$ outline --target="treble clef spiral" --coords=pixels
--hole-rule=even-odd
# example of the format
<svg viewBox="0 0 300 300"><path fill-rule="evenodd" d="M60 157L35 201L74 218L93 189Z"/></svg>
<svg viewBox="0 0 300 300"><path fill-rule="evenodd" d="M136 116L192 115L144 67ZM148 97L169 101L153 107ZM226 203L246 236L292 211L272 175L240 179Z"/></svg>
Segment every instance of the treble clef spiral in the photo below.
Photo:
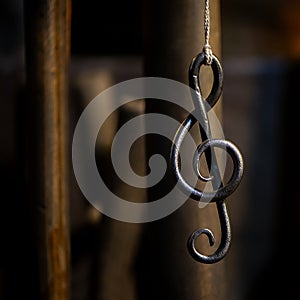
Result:
<svg viewBox="0 0 300 300"><path fill-rule="evenodd" d="M212 55L212 60L210 65L213 73L213 84L210 93L206 99L203 98L200 87L199 80L200 69L202 65L207 64L205 52L201 52L192 60L189 71L189 86L195 91L192 95L195 110L187 116L178 129L173 140L171 152L171 164L180 187L194 200L204 202L215 202L217 207L221 230L221 241L215 253L208 255L201 254L195 247L195 241L201 234L205 234L208 238L211 246L215 244L215 238L211 230L201 228L193 232L190 236L187 243L189 252L194 259L200 262L210 264L220 261L227 253L229 249L231 241L231 233L230 222L225 202L225 198L229 196L235 191L241 180L243 173L243 159L241 154L237 147L231 142L223 139L213 139L208 116L208 112L218 101L222 92L223 82L223 73L221 65L216 56ZM197 122L199 126L202 142L197 148L194 155L193 166L198 178L203 181L212 183L213 192L204 192L189 184L183 177L181 173L179 151L185 137ZM232 159L233 165L233 169L231 177L227 183L223 184L221 175L218 166L216 162L214 148L220 148L226 151ZM210 174L208 177L203 176L199 169L199 164L200 158L204 153ZM197 120L201 120L201 123Z"/></svg>

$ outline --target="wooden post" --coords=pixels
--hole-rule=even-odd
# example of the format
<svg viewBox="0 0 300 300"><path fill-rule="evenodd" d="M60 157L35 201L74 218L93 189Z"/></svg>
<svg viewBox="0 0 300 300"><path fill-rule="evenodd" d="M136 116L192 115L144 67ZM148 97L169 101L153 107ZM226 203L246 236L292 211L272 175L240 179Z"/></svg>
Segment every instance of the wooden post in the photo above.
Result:
<svg viewBox="0 0 300 300"><path fill-rule="evenodd" d="M162 220L146 224L138 263L139 273L139 282L141 299L196 299L217 300L226 299L225 291L226 283L224 273L224 261L211 265L200 264L192 259L186 249L186 241L191 232L200 227L209 227L215 234L217 245L220 240L220 230L217 212L214 204L210 204L200 210L195 200L188 200L182 207L169 216ZM188 84L188 71L192 58L200 52L204 44L204 34L203 30L204 18L204 1L186 0L144 0L145 56L145 75L169 78ZM211 4L211 44L214 52L220 59L220 4L218 0L213 0ZM169 115L182 122L187 112L175 110L171 105L152 100L146 102L146 113L154 112ZM154 153L160 153L168 160L170 153L170 143L165 143L159 138L150 136L147 141L147 149L148 157ZM155 200L161 191L149 189L149 200ZM212 253L216 249L209 247L207 239L201 239L200 243L204 243L206 253ZM211 87L211 80L202 82L202 88L206 89ZM214 109L220 118L221 108L219 104ZM164 186L172 186L172 179Z"/></svg>
<svg viewBox="0 0 300 300"><path fill-rule="evenodd" d="M64 1L56 0L30 0L24 2L25 18L26 52L26 79L28 95L27 105L28 121L28 152L30 157L28 167L29 189L29 196L33 213L37 240L36 251L38 261L39 299L69 300L69 281L70 274L69 251L68 204L67 155L67 107L68 85L67 71L69 60L69 47L70 5L69 0Z"/></svg>

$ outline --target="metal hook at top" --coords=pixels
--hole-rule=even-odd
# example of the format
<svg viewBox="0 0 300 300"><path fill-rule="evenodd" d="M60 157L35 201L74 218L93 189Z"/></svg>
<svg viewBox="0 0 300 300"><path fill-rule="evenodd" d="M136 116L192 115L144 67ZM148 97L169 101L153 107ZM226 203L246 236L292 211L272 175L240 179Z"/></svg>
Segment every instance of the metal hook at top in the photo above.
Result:
<svg viewBox="0 0 300 300"><path fill-rule="evenodd" d="M213 76L213 83L211 91L207 98L204 100L207 102L209 110L216 104L220 97L222 92L223 86L223 71L220 63L218 59L215 55L212 55L212 62L210 66L212 68ZM201 66L205 64L206 55L203 51L197 55L197 56L193 58L189 68L189 86L195 91L199 98L195 98L192 94L195 106L197 109L196 105L200 97L202 100L202 94L199 81L199 74Z"/></svg>

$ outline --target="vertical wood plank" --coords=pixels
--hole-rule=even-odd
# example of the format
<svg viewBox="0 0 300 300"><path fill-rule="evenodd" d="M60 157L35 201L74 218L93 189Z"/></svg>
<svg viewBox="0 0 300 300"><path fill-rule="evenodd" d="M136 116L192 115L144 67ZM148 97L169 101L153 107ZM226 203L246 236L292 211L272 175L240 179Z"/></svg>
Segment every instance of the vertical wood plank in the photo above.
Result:
<svg viewBox="0 0 300 300"><path fill-rule="evenodd" d="M28 95L27 109L28 113L28 141L29 163L28 167L29 189L29 196L33 212L37 243L37 257L40 299L66 300L70 298L69 285L70 270L69 255L68 199L67 152L67 123L68 71L70 44L69 38L70 22L70 1L48 0L30 0L24 2L26 49L26 80Z"/></svg>

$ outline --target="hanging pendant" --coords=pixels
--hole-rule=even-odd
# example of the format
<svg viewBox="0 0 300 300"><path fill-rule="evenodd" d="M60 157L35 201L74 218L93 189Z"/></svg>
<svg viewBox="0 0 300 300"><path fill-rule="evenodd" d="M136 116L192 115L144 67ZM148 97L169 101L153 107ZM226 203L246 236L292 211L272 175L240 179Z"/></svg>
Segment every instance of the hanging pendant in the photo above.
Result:
<svg viewBox="0 0 300 300"><path fill-rule="evenodd" d="M188 194L192 199L206 203L216 203L221 229L221 240L218 248L212 255L202 255L195 247L195 241L201 234L205 234L208 238L211 246L216 242L213 233L208 229L198 229L191 234L187 243L188 250L192 257L196 260L203 263L210 264L220 261L227 253L229 249L231 241L231 233L230 222L225 202L225 199L235 191L241 180L243 173L243 158L237 147L230 141L219 139L213 139L208 116L208 112L218 101L222 93L223 81L223 73L221 65L218 59L212 52L209 43L209 2L206 0L205 4L205 45L202 53L198 54L192 61L189 70L189 86L197 93L192 93L195 110L187 116L177 131L172 144L171 155L171 164L175 175L182 190ZM193 164L194 170L197 175L199 180L212 183L213 191L209 192L202 191L188 183L181 174L179 154L181 145L186 135L197 122L199 125L202 142L198 147L194 155ZM227 183L223 184L221 175L218 167L214 148L220 148L226 151L232 159L233 165L233 169L231 177ZM206 99L203 98L199 83L200 67L206 64L212 68L213 76L213 83L211 91ZM199 163L201 155L205 155L206 160L210 175L206 177L202 175L199 169ZM199 116L200 122L196 119L195 115Z"/></svg>

